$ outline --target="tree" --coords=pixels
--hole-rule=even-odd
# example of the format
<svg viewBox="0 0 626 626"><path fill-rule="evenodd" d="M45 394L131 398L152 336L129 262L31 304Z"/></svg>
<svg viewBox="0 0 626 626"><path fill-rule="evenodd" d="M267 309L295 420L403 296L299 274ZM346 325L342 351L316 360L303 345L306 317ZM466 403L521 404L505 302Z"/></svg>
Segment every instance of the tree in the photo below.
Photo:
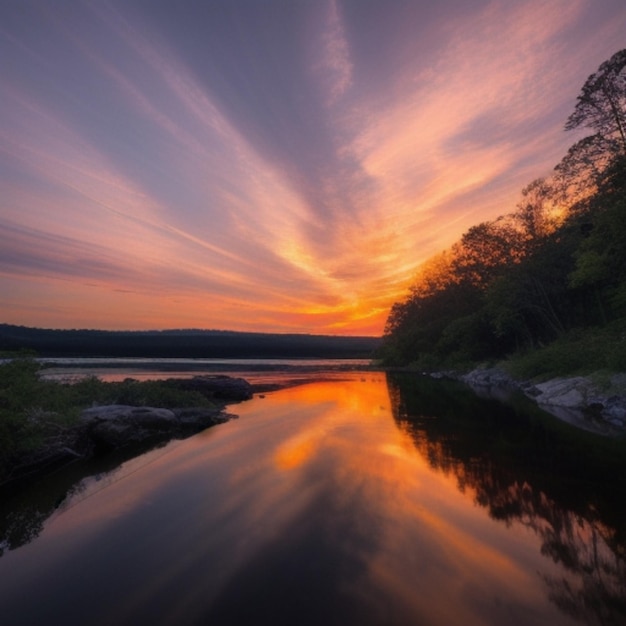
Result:
<svg viewBox="0 0 626 626"><path fill-rule="evenodd" d="M453 256L452 268L458 282L466 282L476 287L484 288L513 264L519 260L521 240L518 233L510 223L504 218L499 218L494 221L481 223L472 227L462 235L461 241L453 246Z"/></svg>
<svg viewBox="0 0 626 626"><path fill-rule="evenodd" d="M626 50L621 50L600 66L597 72L589 76L582 88L573 112L569 117L565 125L566 130L586 128L594 132L574 143L555 169L554 181L559 194L559 202L567 206L570 211L583 213L589 209L588 201L596 192L606 170L611 167L615 159L622 159L626 153Z"/></svg>
<svg viewBox="0 0 626 626"><path fill-rule="evenodd" d="M565 126L565 130L572 130L584 127L591 129L601 139L609 142L616 154L626 154L626 48L614 54L610 59L601 64L598 70L593 74L589 76L582 89L573 112L569 117Z"/></svg>
<svg viewBox="0 0 626 626"><path fill-rule="evenodd" d="M611 162L611 143L603 138L598 133L583 138L570 147L567 153L555 168L554 183L555 198L571 212L584 212L587 207L587 200L596 192L604 171Z"/></svg>
<svg viewBox="0 0 626 626"><path fill-rule="evenodd" d="M569 277L570 285L574 288L582 288L593 291L602 311L608 305L606 320L623 315L626 311L626 157L616 160L612 166L608 168L596 194L591 200L591 207L594 217L591 230L580 244L574 255L576 265Z"/></svg>
<svg viewBox="0 0 626 626"><path fill-rule="evenodd" d="M555 213L555 201L553 187L543 178L538 178L526 186L522 191L522 199L512 217L520 227L524 241L525 252L529 253L540 244L543 239L556 230L558 223Z"/></svg>

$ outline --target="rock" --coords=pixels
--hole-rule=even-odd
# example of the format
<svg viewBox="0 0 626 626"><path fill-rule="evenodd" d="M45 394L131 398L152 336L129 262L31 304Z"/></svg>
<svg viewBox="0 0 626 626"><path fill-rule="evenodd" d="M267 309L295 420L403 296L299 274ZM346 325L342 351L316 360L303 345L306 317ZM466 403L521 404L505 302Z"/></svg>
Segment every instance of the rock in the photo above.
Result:
<svg viewBox="0 0 626 626"><path fill-rule="evenodd" d="M618 396L611 396L606 401L603 408L603 414L612 421L626 423L626 398Z"/></svg>
<svg viewBox="0 0 626 626"><path fill-rule="evenodd" d="M129 405L106 405L104 406L97 406L84 410L81 415L81 419L84 423L97 422L124 422L136 425L142 427L168 427L177 422L177 418L173 411L162 408L127 406Z"/></svg>
<svg viewBox="0 0 626 626"><path fill-rule="evenodd" d="M588 395L589 385L585 378L579 377L572 378L559 378L535 385L536 388L540 393L534 397L539 404L546 404L571 408L581 408L586 405L586 396Z"/></svg>
<svg viewBox="0 0 626 626"><path fill-rule="evenodd" d="M100 452L150 440L153 441L188 435L212 426L226 422L236 416L224 412L221 408L193 407L174 409L166 409L142 406L141 407L116 404L92 407L83 411L80 418L81 426L97 451Z"/></svg>
<svg viewBox="0 0 626 626"><path fill-rule="evenodd" d="M506 402L516 387L513 381L508 374L497 368L480 368L472 371L467 374L455 377L470 386L478 396L483 397L495 398Z"/></svg>
<svg viewBox="0 0 626 626"><path fill-rule="evenodd" d="M89 408L82 412L81 419L96 447L115 448L131 443L137 443L153 437L171 434L179 429L180 423L173 411L168 409L148 407L136 407L124 405L109 405Z"/></svg>
<svg viewBox="0 0 626 626"><path fill-rule="evenodd" d="M148 407L139 407L123 405L106 405L104 406L97 406L84 410L81 414L81 420L84 425L92 428L98 425L115 425L138 429L151 429L155 430L162 429L168 430L178 426L178 421L173 411L167 409Z"/></svg>
<svg viewBox="0 0 626 626"><path fill-rule="evenodd" d="M150 407L138 407L123 405L107 405L94 407L84 410L81 415L81 422L97 451L117 448L150 440L160 440L189 434L228 420L234 416L225 413L219 408L198 407L175 409L169 409Z"/></svg>
<svg viewBox="0 0 626 626"><path fill-rule="evenodd" d="M461 376L461 380L473 387L511 387L513 383L511 378L506 373L499 369L495 368L484 368L474 370L465 375Z"/></svg>
<svg viewBox="0 0 626 626"><path fill-rule="evenodd" d="M174 409L120 405L97 406L84 410L81 415L81 423L97 451L117 448L130 444L160 440L186 435L229 420L235 416L223 412L223 407L226 401L243 401L253 397L253 388L246 380L223 375L204 375L186 379L167 378L164 384L183 390L195 391L212 400L217 401L215 407L197 407Z"/></svg>
<svg viewBox="0 0 626 626"><path fill-rule="evenodd" d="M575 412L577 416L576 420L569 418L565 420L588 429L592 420L595 430L602 429L602 421L605 426L617 427L622 430L626 424L626 397L618 395L608 395L597 388L589 377L580 377L560 378L527 387L521 386L522 391L551 413L564 420L562 413L566 411L568 416Z"/></svg>

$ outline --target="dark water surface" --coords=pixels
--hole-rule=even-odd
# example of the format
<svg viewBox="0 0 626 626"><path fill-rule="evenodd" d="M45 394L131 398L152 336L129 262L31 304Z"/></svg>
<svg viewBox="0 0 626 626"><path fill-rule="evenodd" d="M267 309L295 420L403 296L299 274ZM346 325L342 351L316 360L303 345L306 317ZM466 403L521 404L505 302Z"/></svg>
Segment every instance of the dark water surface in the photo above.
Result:
<svg viewBox="0 0 626 626"><path fill-rule="evenodd" d="M626 624L626 480L623 443L582 433L543 414L479 398L461 386L415 378L365 372L343 374L344 380L308 384L274 392L231 408L240 418L132 459L116 469L85 478L45 521L31 522L29 541L0 557L0 623L4 626L51 624L78 625L206 624L211 625L505 625ZM42 485L41 509L52 488Z"/></svg>

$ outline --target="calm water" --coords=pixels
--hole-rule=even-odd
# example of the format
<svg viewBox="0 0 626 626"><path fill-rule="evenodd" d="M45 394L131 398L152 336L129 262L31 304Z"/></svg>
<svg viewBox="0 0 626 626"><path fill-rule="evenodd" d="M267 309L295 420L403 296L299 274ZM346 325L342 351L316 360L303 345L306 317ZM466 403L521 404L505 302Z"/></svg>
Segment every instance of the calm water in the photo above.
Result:
<svg viewBox="0 0 626 626"><path fill-rule="evenodd" d="M623 444L583 434L542 415L478 398L460 386L369 372L343 374L343 380L304 385L270 393L230 408L241 418L137 457L112 471L84 478L59 505L50 494L70 480L66 475L41 484L23 498L14 516L26 529L0 559L0 621L4 626L50 624L113 625L171 624L376 625L505 625L626 624L626 501Z"/></svg>

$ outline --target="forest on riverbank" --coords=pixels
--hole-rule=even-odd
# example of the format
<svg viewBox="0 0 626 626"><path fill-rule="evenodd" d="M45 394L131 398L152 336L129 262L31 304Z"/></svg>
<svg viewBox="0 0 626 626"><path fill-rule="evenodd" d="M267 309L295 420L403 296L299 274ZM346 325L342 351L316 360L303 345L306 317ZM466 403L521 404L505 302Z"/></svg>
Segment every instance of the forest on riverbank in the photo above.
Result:
<svg viewBox="0 0 626 626"><path fill-rule="evenodd" d="M552 176L531 181L521 192L521 199L513 211L470 228L453 246L422 264L406 298L391 307L379 356L386 365L410 365L425 370L465 367L514 357L520 376L551 375L599 370L626 371L626 49L618 51L587 79L564 129L581 135L554 169Z"/></svg>

